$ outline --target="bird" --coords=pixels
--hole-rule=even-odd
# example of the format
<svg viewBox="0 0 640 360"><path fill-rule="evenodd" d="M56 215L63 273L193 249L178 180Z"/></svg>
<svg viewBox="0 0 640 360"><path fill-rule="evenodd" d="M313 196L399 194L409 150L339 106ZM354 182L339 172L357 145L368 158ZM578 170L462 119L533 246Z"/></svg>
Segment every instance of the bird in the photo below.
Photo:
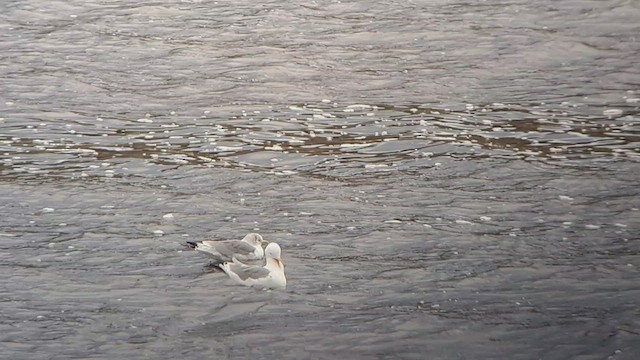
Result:
<svg viewBox="0 0 640 360"><path fill-rule="evenodd" d="M286 288L286 279L284 271L284 265L281 259L281 247L276 243L271 241L265 250L266 263L265 266L248 265L244 264L234 257L232 262L226 262L219 265L220 268L233 280L245 286L253 286L268 289L282 289Z"/></svg>
<svg viewBox="0 0 640 360"><path fill-rule="evenodd" d="M206 253L214 257L218 264L231 261L235 258L242 261L255 260L259 260L264 258L264 252L262 244L267 242L262 236L256 233L249 233L241 240L206 241L198 242L187 242L188 246L198 251Z"/></svg>

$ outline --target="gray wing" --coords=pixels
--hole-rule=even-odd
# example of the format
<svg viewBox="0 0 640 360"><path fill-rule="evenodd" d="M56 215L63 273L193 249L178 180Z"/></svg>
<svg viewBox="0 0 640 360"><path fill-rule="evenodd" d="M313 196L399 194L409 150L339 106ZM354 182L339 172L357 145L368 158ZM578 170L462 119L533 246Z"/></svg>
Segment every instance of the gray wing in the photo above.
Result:
<svg viewBox="0 0 640 360"><path fill-rule="evenodd" d="M253 279L258 279L266 277L270 274L269 270L263 267L257 266L247 266L234 263L235 264L229 264L229 268L232 272L236 273L241 280L246 280L250 278Z"/></svg>
<svg viewBox="0 0 640 360"><path fill-rule="evenodd" d="M255 247L243 241L235 240L231 240L227 241L207 241L206 245L213 247L217 251L219 252L222 257L230 259L235 255L247 256L255 251Z"/></svg>

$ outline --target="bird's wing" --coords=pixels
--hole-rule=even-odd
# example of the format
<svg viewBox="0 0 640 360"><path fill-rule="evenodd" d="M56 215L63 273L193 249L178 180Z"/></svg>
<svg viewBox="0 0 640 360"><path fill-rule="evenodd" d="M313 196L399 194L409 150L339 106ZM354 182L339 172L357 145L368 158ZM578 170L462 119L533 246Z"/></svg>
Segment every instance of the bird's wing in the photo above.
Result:
<svg viewBox="0 0 640 360"><path fill-rule="evenodd" d="M235 255L247 256L255 251L255 247L243 241L235 240L229 240L227 241L203 241L202 243L207 247L202 249L205 250L207 248L213 249L221 256L225 258L230 259Z"/></svg>
<svg viewBox="0 0 640 360"><path fill-rule="evenodd" d="M257 266L250 266L242 265L235 263L231 264L228 264L230 270L238 276L242 280L252 279L256 280L258 279L265 278L271 274L269 270L263 267Z"/></svg>

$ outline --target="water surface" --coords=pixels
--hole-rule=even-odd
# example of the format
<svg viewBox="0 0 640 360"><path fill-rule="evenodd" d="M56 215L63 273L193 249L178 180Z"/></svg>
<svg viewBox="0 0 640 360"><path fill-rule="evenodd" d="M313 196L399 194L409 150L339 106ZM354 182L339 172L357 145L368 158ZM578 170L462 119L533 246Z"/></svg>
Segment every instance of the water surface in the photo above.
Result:
<svg viewBox="0 0 640 360"><path fill-rule="evenodd" d="M7 1L0 5L0 264L0 357L15 359L213 358L550 359L635 359L640 352L639 275L640 187L640 86L639 3L632 1L488 1L473 3L457 1L327 1L299 2L193 1L24 1ZM239 238L253 230L282 245L288 280L287 291L266 292L234 285L228 278L206 271L207 258L183 247L186 240Z"/></svg>

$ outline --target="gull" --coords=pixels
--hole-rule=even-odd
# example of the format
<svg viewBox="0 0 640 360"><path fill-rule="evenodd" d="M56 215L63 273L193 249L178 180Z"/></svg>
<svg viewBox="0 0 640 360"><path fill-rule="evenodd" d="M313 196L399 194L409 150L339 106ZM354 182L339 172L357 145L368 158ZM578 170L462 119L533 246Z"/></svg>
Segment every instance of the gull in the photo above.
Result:
<svg viewBox="0 0 640 360"><path fill-rule="evenodd" d="M264 251L262 247L262 243L266 243L262 236L256 233L249 233L241 240L208 241L196 242L186 242L189 246L197 250L208 254L212 256L221 263L230 261L234 258L244 261L251 260L258 260L264 258Z"/></svg>
<svg viewBox="0 0 640 360"><path fill-rule="evenodd" d="M281 249L278 244L272 242L265 249L266 264L264 267L252 265L246 265L234 258L232 263L226 262L219 266L231 279L245 286L254 286L269 289L284 289L286 286L286 279L284 271L284 266L281 259Z"/></svg>

